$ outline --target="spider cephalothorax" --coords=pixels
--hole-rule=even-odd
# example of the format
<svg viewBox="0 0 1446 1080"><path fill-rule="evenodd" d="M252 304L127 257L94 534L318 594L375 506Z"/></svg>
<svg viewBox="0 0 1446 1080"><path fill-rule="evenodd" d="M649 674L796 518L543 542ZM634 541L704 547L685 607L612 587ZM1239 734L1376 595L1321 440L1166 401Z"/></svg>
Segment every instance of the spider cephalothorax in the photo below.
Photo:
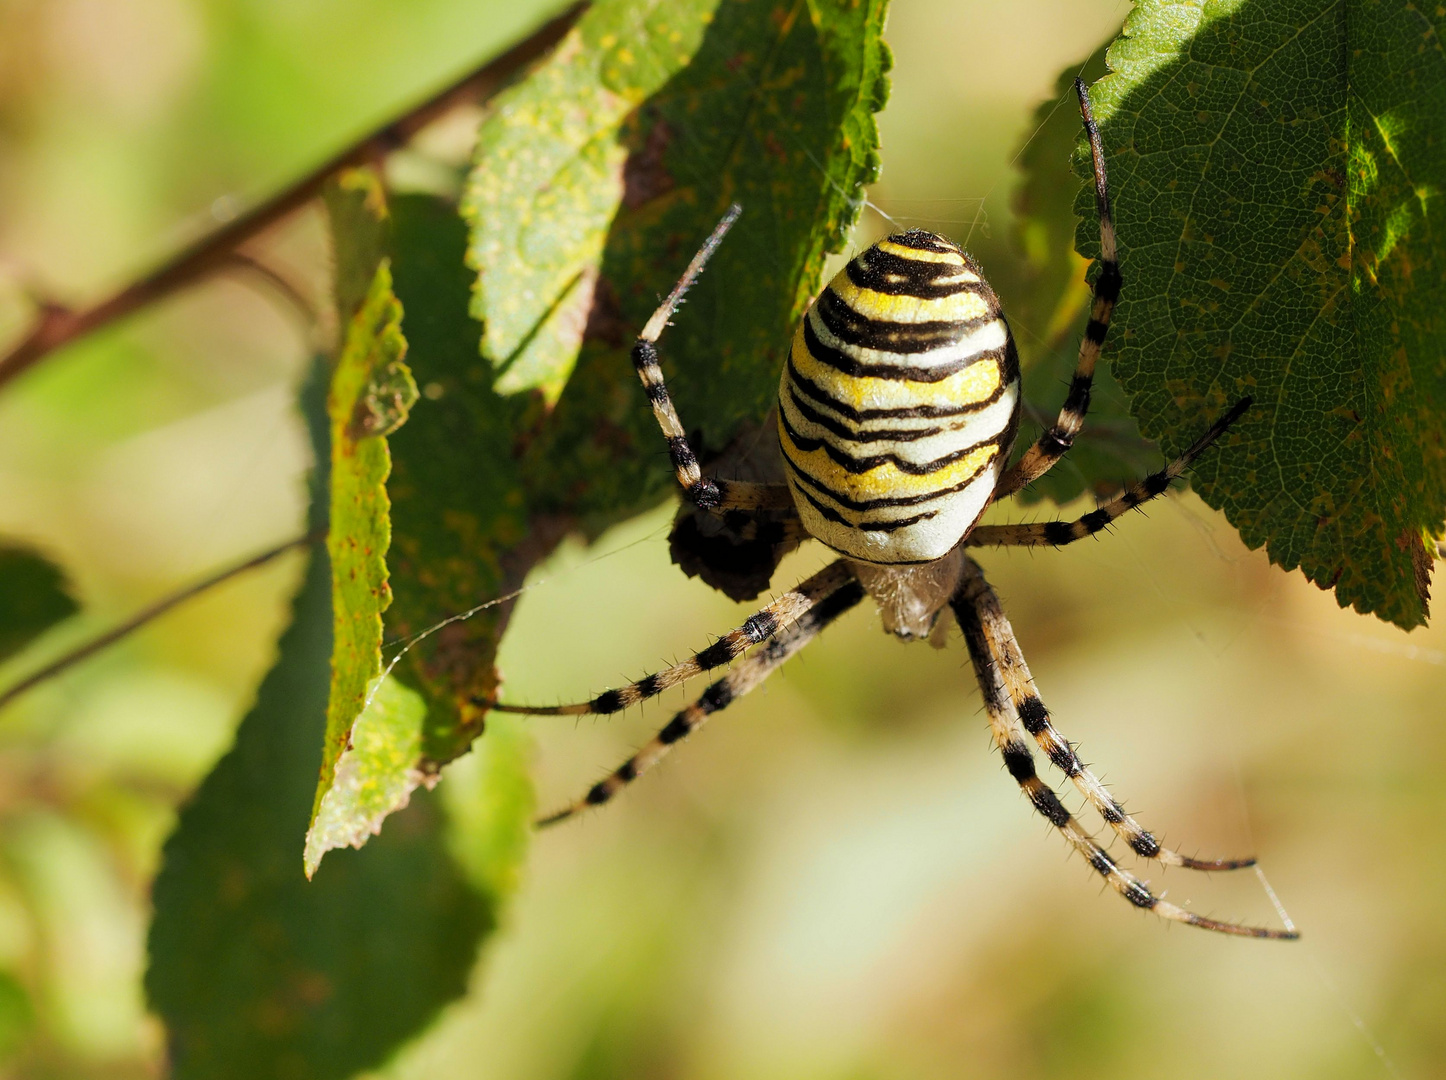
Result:
<svg viewBox="0 0 1446 1080"><path fill-rule="evenodd" d="M642 331L632 352L636 370L666 439L677 478L694 511L675 531L674 557L744 596L772 571L779 549L810 536L839 552L841 557L755 613L739 627L684 662L581 703L543 708L478 700L481 707L553 716L616 713L704 671L734 665L638 752L546 824L607 801L720 709L751 689L867 594L878 603L886 630L904 637L930 636L948 610L961 626L1004 765L1033 805L1114 889L1134 905L1181 923L1246 936L1291 938L1295 931L1258 928L1202 917L1155 895L1086 831L1037 773L1031 740L1136 856L1166 865L1222 870L1251 865L1253 860L1199 860L1166 848L1123 809L1053 725L994 591L968 547L1063 545L1097 532L1128 510L1161 494L1250 404L1244 398L1219 419L1179 458L1076 521L979 526L984 509L1039 477L1067 452L1085 420L1093 373L1121 285L1102 151L1082 83L1076 83L1093 162L1102 247L1092 306L1073 381L1057 420L1015 463L1006 465L1018 425L1020 386L1015 346L997 298L972 259L947 238L917 230L891 235L852 260L819 295L796 332L781 378L777 422L783 484L704 476L665 386L655 346L669 318L740 211L732 206ZM733 540L762 549L732 567L707 564Z"/></svg>

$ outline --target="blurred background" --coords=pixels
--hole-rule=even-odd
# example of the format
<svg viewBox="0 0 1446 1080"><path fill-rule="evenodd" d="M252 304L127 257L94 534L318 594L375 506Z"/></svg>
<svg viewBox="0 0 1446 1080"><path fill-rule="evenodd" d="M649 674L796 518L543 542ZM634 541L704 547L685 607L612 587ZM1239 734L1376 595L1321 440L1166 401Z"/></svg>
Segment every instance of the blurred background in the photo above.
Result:
<svg viewBox="0 0 1446 1080"><path fill-rule="evenodd" d="M994 754L958 634L943 652L886 640L872 611L859 610L606 811L540 837L503 931L487 945L468 994L376 1076L392 1078L761 1078L871 1080L973 1076L1369 1077L1446 1075L1446 781L1442 775L1446 631L1403 632L1337 608L1332 598L1243 548L1225 520L1185 494L1125 520L1116 533L1057 552L986 557L1056 721L1145 823L1188 852L1255 855L1305 939L1296 944L1239 941L1162 924L1111 896L1023 801ZM553 6L508 0L0 0L0 339L23 326L34 291L80 301L121 283L532 26ZM0 1076L121 1078L163 1076L163 1034L140 994L149 883L178 805L224 751L272 651L300 563L292 558L224 586L0 713ZM222 277L53 357L0 396L0 535L36 544L68 570L85 613L0 671L0 684L153 598L299 531L306 450L290 398L312 341L292 310L240 274ZM1011 163L1060 70L1087 57L1128 12L1120 0L896 0L888 34L896 55L893 98L881 120L885 171L871 198L896 219L966 239L1009 299ZM501 655L514 700L572 700L696 648L740 619L739 609L669 565L666 509L619 528L589 550L570 544L533 576ZM576 794L671 716L671 698L639 715L602 721L537 720L539 799L548 807ZM1190 875L1153 873L1171 899L1212 914L1273 923L1278 917L1255 875ZM303 295L324 294L326 255L318 216L305 212L258 242ZM396 182L435 183L436 168L415 152L392 162ZM432 136L438 156L465 146L469 115ZM778 580L799 578L825 557L808 548L786 561ZM462 792L473 777L465 758L442 785ZM884 227L870 211L858 242Z"/></svg>

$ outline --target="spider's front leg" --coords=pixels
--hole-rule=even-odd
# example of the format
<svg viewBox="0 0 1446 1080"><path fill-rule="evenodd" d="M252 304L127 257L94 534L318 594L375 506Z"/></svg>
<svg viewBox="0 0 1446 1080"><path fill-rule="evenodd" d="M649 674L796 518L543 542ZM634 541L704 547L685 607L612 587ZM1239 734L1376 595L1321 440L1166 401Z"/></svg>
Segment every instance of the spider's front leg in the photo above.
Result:
<svg viewBox="0 0 1446 1080"><path fill-rule="evenodd" d="M839 558L757 612L743 623L688 659L625 686L605 691L583 702L546 706L518 704L477 697L472 699L472 705L493 711L534 715L606 715L620 712L651 698L703 672L728 665L753 646L775 638L806 618L839 590L855 583L854 574L845 560Z"/></svg>
<svg viewBox="0 0 1446 1080"><path fill-rule="evenodd" d="M1103 149L1084 83L1078 77L1074 83L1090 148L1100 229L1100 269L1094 284L1090 318L1080 345L1077 365L1068 394L1054 425L1045 431L1017 462L1003 473L996 485L993 498L997 501L1014 494L1045 473L1067 453L1083 426L1089 405L1094 371L1106 337L1112 313L1121 291L1122 278L1117 257L1116 234L1110 208Z"/></svg>
<svg viewBox="0 0 1446 1080"><path fill-rule="evenodd" d="M964 634L990 720L992 734L1009 771L1034 806L1120 895L1139 908L1150 910L1167 919L1220 932L1262 938L1293 939L1299 936L1295 930L1277 930L1216 920L1194 914L1153 894L1146 884L1118 864L1063 806L1055 792L1038 777L1025 734L1032 734L1051 762L1068 776L1102 816L1136 853L1163 863L1201 869L1230 869L1253 864L1253 860L1197 860L1166 849L1131 817L1078 758L1070 744L1053 728L997 597L974 562L966 559L963 582L951 605Z"/></svg>
<svg viewBox="0 0 1446 1080"><path fill-rule="evenodd" d="M646 323L632 350L633 363L653 412L665 438L677 479L687 498L702 510L721 513L731 511L792 510L794 503L786 486L722 480L704 476L667 390L659 361L656 344L669 320L740 213L742 208L735 202L728 210L688 266L679 281Z"/></svg>
<svg viewBox="0 0 1446 1080"><path fill-rule="evenodd" d="M667 754L674 745L701 727L713 713L718 712L761 683L776 669L810 642L828 625L863 600L864 592L858 581L850 578L764 646L707 688L697 700L678 713L653 739L602 780L593 785L582 798L537 822L538 827L556 824L588 808L608 801Z"/></svg>

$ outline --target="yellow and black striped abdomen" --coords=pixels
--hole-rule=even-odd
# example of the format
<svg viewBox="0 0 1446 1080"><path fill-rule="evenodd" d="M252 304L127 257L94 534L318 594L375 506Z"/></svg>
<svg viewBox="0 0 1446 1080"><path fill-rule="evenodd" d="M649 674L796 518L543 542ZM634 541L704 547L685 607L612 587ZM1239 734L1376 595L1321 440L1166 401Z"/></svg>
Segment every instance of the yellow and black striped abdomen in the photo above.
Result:
<svg viewBox="0 0 1446 1080"><path fill-rule="evenodd" d="M971 259L946 238L914 230L883 240L850 262L821 294L798 327L780 385L779 425L790 488L805 528L825 544L856 559L881 564L921 563L942 557L971 529L986 506L1018 426L1019 380L1015 346L994 294Z"/></svg>

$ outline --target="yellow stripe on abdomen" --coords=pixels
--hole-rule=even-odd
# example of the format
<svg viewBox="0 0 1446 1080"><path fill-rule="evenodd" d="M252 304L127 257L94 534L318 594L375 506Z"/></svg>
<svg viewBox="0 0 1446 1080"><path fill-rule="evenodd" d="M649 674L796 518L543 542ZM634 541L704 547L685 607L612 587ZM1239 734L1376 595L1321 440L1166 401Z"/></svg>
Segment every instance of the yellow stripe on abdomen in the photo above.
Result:
<svg viewBox="0 0 1446 1080"><path fill-rule="evenodd" d="M907 470L907 462L892 460L890 455L878 465L861 472L836 460L822 447L812 450L802 449L784 420L780 415L780 435L785 456L792 465L829 491L850 502L860 503L892 499L915 499L958 487L962 483L979 474L996 456L999 448L993 443L986 443L966 451L960 456L921 475Z"/></svg>
<svg viewBox="0 0 1446 1080"><path fill-rule="evenodd" d="M832 283L829 288L850 308L859 315L870 320L904 323L916 323L930 321L953 321L981 319L991 314L989 301L979 292L968 290L937 298L920 298L906 294L892 294L859 287L845 277Z"/></svg>
<svg viewBox="0 0 1446 1080"><path fill-rule="evenodd" d="M831 398L854 410L911 409L928 406L957 408L986 402L998 390L1002 378L1001 364L994 360L982 360L969 364L956 373L935 381L927 382L877 375L852 375L816 358L807 348L802 328L795 337L791 358L798 373L811 384L821 389ZM918 363L923 357L907 357L911 361Z"/></svg>

